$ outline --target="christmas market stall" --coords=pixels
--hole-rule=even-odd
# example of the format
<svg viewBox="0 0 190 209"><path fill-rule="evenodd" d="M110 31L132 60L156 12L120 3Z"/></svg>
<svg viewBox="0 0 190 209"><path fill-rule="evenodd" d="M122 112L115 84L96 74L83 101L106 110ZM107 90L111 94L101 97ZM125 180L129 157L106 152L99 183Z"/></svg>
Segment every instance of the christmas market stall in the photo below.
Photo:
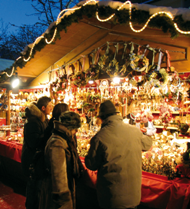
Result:
<svg viewBox="0 0 190 209"><path fill-rule="evenodd" d="M71 9L63 10L58 16L56 22L52 23L46 31L31 44L27 46L10 69L7 69L0 74L0 80L4 81L8 76L17 74L26 86L15 94L10 94L10 104L8 105L11 116L10 134L3 132L0 141L0 155L20 163L23 136L22 132L24 109L31 101L35 101L42 95L49 95L53 100L54 104L61 102L69 104L70 109L81 114L82 125L77 134L78 146L78 151L85 170L85 183L91 187L96 188L96 172L88 170L83 162L89 148L90 139L101 127L100 121L96 118L101 102L107 99L112 100L123 118L124 122L132 124L138 127L145 127L156 134L152 135L153 145L149 152L142 152L142 195L141 202L148 207L167 209L177 208L184 209L188 207L190 196L190 161L189 157L190 141L190 53L190 13L188 9L174 9L170 7L159 7L143 4L133 4L129 1L123 2L99 1L92 1L81 2ZM14 127L15 133L11 132Z"/></svg>

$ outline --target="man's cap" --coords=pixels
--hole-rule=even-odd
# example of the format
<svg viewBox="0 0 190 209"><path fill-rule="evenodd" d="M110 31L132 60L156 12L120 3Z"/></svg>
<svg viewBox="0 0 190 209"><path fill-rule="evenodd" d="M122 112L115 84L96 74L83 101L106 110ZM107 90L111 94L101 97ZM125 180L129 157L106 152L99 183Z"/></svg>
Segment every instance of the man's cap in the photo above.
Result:
<svg viewBox="0 0 190 209"><path fill-rule="evenodd" d="M116 113L118 113L120 112L116 110L115 105L111 102L113 101L107 100L105 101L102 103L101 103L99 111L99 115L96 117L98 117L102 118L100 117L105 116Z"/></svg>

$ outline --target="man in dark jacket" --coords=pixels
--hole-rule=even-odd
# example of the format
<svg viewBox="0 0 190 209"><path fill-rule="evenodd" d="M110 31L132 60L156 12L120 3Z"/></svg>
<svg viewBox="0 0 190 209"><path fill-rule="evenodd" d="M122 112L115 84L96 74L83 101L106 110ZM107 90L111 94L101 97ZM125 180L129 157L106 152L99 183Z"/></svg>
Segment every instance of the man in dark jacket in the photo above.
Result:
<svg viewBox="0 0 190 209"><path fill-rule="evenodd" d="M102 122L102 126L100 131L91 139L90 148L85 160L86 167L92 170L98 170L97 177L97 190L98 200L101 208L110 209L118 209L135 208L140 203L141 195L142 155L142 151L145 151L151 148L152 143L152 139L148 136L143 134L140 129L135 126L129 124L125 124L122 117L118 115L115 106L109 99L100 105L99 117L101 118Z"/></svg>
<svg viewBox="0 0 190 209"><path fill-rule="evenodd" d="M37 200L37 196L36 187L37 189L38 180L35 179L31 179L30 172L30 167L33 162L34 156L36 152L37 148L39 148L40 144L43 139L44 135L44 131L48 124L48 120L47 117L51 112L53 107L51 101L52 100L48 97L45 96L40 98L39 99L35 105L35 103L31 103L25 110L26 119L27 119L24 126L24 139L22 151L21 162L23 173L26 175L27 179L26 203L26 209L33 208L31 209L37 208L36 205L38 204Z"/></svg>

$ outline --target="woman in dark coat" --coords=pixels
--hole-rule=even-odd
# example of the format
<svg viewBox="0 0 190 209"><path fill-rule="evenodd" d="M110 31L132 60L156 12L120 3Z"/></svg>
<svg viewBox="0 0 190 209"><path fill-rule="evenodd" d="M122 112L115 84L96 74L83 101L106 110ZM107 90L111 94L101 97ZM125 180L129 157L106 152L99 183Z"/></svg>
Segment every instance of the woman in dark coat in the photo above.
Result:
<svg viewBox="0 0 190 209"><path fill-rule="evenodd" d="M69 106L65 103L59 103L55 105L52 112L52 118L50 119L47 127L44 134L44 140L42 146L44 148L45 148L47 141L50 137L52 134L54 123L55 119L57 121L59 121L59 117L61 114L62 113L67 112L65 111L69 111Z"/></svg>
<svg viewBox="0 0 190 209"><path fill-rule="evenodd" d="M76 135L76 131L81 125L80 116L76 113L68 111L61 114L58 121L54 121L54 127L52 136L49 139L46 145L45 152L45 159L48 170L49 168L49 173L46 178L43 179L40 198L40 209L76 209L76 196L75 181L80 175L80 171L79 158L77 152L75 136Z"/></svg>

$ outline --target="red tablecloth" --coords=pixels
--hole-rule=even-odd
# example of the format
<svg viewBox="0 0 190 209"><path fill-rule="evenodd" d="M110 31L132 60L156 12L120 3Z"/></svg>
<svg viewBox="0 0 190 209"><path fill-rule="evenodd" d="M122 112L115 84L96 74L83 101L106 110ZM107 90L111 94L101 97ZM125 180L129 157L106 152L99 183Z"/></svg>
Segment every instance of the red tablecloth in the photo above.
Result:
<svg viewBox="0 0 190 209"><path fill-rule="evenodd" d="M150 207L162 209L187 209L188 204L190 200L190 179L184 178L177 178L173 180L167 180L167 178L163 176L158 175L145 172L142 172L142 191L141 202Z"/></svg>
<svg viewBox="0 0 190 209"><path fill-rule="evenodd" d="M187 209L188 204L190 199L190 179L184 178L177 178L173 180L168 180L168 178L164 176L159 175L146 172L142 171L142 188L141 203L144 203L146 206L161 209ZM97 171L92 171L86 168L84 160L84 157L80 157L82 163L84 167L85 171L84 177L86 182L88 186L95 188L96 187L97 175Z"/></svg>
<svg viewBox="0 0 190 209"><path fill-rule="evenodd" d="M146 172L142 172L142 193L141 202L145 204L146 206L161 209L186 209L190 199L190 179L186 178L177 178L173 180L168 180L167 177L159 175ZM3 140L0 140L0 154L1 156L9 158L18 162L21 162L21 155L22 145L15 142L7 142ZM80 157L82 163L84 167L85 172L84 173L84 179L86 184L94 189L96 187L97 175L97 171L92 171L86 168L84 160L84 157Z"/></svg>
<svg viewBox="0 0 190 209"><path fill-rule="evenodd" d="M4 140L0 140L0 155L4 157L6 157L18 162L21 162L21 158L22 144L18 143L19 142L13 141L9 142Z"/></svg>

